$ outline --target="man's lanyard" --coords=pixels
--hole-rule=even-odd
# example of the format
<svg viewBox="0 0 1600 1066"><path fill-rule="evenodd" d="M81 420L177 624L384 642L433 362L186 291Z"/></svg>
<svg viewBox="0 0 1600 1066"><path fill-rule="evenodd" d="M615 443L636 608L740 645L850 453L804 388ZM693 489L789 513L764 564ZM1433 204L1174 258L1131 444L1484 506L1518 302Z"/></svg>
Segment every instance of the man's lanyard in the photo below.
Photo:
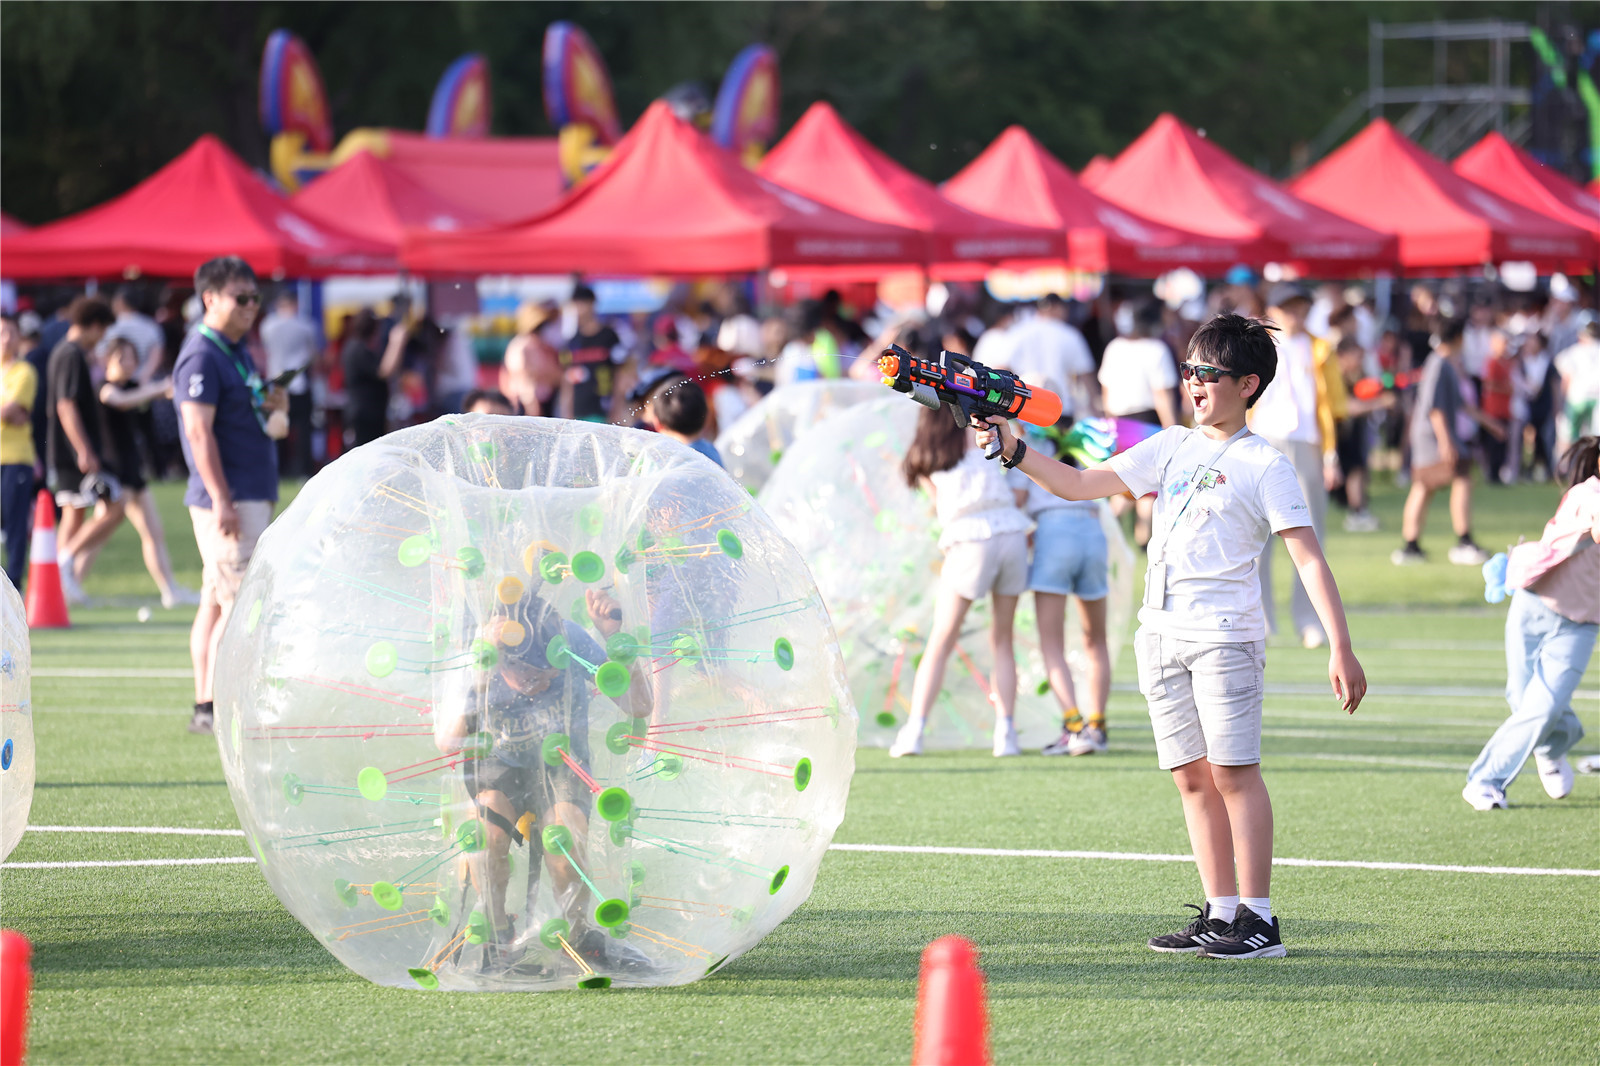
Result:
<svg viewBox="0 0 1600 1066"><path fill-rule="evenodd" d="M1215 467L1233 443L1250 434L1250 430L1247 425L1227 440L1211 459L1199 469L1186 497L1167 526L1157 551L1152 557L1157 562L1163 560L1170 537L1174 534L1187 508L1197 495L1206 471Z"/></svg>
<svg viewBox="0 0 1600 1066"><path fill-rule="evenodd" d="M250 392L252 409L264 433L266 429L266 419L264 414L265 384L256 370L240 357L236 348L232 343L205 324L198 326L198 332L227 354L233 362L243 383Z"/></svg>

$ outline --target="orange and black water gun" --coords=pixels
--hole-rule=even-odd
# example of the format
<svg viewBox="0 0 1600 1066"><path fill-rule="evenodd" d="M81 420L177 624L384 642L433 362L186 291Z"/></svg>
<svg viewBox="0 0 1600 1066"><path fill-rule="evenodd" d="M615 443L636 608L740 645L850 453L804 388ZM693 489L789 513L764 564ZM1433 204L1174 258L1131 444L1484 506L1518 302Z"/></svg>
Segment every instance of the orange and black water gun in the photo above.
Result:
<svg viewBox="0 0 1600 1066"><path fill-rule="evenodd" d="M1041 427L1053 426L1061 417L1062 400L1050 390L1030 385L1009 371L991 368L954 352L942 351L937 361L918 358L896 344L884 350L877 363L884 383L934 411L943 406L950 411L959 425L983 428L989 416L1019 419ZM998 437L985 454L991 460L1001 452Z"/></svg>

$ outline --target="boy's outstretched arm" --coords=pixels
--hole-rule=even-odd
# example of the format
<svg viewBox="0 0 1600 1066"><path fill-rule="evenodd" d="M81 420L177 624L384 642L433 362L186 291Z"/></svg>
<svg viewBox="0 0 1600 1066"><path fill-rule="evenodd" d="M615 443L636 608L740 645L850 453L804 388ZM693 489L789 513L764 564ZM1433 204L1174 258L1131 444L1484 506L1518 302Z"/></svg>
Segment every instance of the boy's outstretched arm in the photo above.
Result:
<svg viewBox="0 0 1600 1066"><path fill-rule="evenodd" d="M1110 470L1101 468L1079 470L1030 448L1017 468L1046 490L1063 499L1081 501L1113 496L1129 491L1120 477ZM997 435L1002 444L1001 456L1007 458L1013 455L1018 442L1008 422L995 415L987 419L990 428L979 429L976 440L980 448L987 448Z"/></svg>
<svg viewBox="0 0 1600 1066"><path fill-rule="evenodd" d="M1302 526L1284 530L1280 532L1304 587L1330 639L1330 656L1329 675L1334 693L1347 713L1353 713L1365 696L1367 684L1363 669L1353 653L1349 631L1340 596L1320 545L1311 526Z"/></svg>

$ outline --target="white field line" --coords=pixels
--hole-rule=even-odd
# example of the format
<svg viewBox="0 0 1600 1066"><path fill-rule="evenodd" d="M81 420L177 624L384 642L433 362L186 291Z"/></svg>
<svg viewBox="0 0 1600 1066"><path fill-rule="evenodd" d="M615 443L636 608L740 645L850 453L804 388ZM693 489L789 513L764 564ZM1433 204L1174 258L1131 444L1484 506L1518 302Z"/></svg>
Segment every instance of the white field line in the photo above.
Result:
<svg viewBox="0 0 1600 1066"><path fill-rule="evenodd" d="M33 678L76 679L108 679L127 680L150 679L193 679L193 669L120 667L114 668L84 667L35 667L31 671Z"/></svg>
<svg viewBox="0 0 1600 1066"><path fill-rule="evenodd" d="M834 843L828 849L833 851L970 856L1001 858L1035 858L1182 863L1194 862L1191 855L1036 849L1006 849L936 846L854 844ZM1600 869L1510 867L1316 859L1278 858L1272 860L1276 866L1487 874L1600 877ZM2 869L55 869L152 866L247 864L256 861L249 857L225 857L100 861L4 863ZM172 827L30 826L28 831L188 835L244 835L242 831Z"/></svg>
<svg viewBox="0 0 1600 1066"><path fill-rule="evenodd" d="M834 843L829 850L875 853L897 853L1012 858L1081 859L1119 861L1193 863L1192 855L1032 849L1004 849L963 847L850 844ZM1279 866L1487 874L1600 877L1600 869L1510 867L1366 861L1275 858L1272 865Z"/></svg>

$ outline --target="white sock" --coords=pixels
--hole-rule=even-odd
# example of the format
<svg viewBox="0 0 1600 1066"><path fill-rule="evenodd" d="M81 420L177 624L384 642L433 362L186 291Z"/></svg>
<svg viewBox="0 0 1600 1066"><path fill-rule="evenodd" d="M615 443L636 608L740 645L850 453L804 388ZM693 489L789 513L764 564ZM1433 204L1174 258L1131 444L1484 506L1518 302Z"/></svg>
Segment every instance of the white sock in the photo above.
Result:
<svg viewBox="0 0 1600 1066"><path fill-rule="evenodd" d="M1234 920L1237 908L1241 901L1239 895L1228 895L1230 896L1212 897L1207 897L1208 917L1230 923Z"/></svg>
<svg viewBox="0 0 1600 1066"><path fill-rule="evenodd" d="M1237 901L1242 905L1247 907L1268 923L1272 923L1272 912L1269 897L1254 898L1242 897Z"/></svg>
<svg viewBox="0 0 1600 1066"><path fill-rule="evenodd" d="M72 554L58 549L57 556L57 561L60 572L71 578L73 575L73 564L74 558Z"/></svg>

